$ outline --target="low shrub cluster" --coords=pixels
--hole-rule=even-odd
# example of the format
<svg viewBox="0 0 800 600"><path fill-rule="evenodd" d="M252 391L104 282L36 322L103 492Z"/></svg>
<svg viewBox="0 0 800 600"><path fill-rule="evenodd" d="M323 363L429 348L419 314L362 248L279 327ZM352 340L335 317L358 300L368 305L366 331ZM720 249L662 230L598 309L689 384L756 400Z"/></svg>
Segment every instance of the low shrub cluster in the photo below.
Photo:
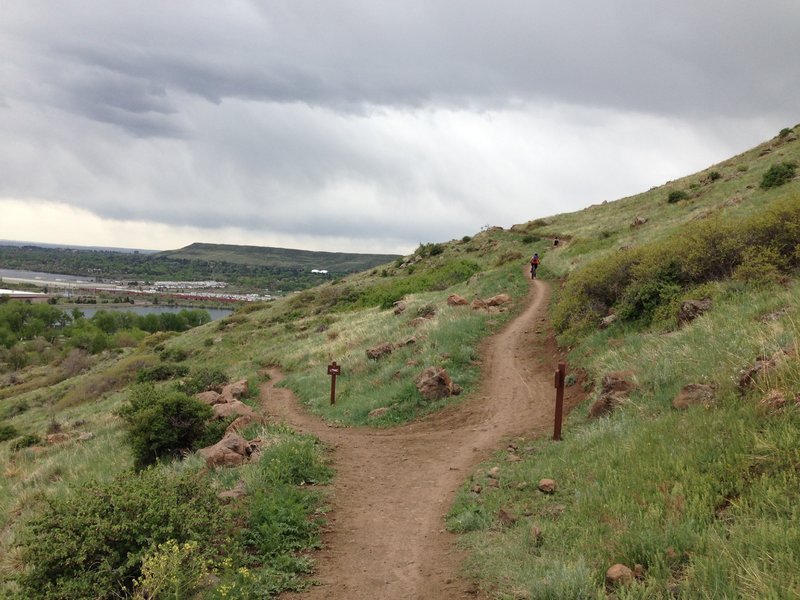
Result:
<svg viewBox="0 0 800 600"><path fill-rule="evenodd" d="M771 166L763 175L760 185L762 189L769 189L783 185L793 179L797 168L797 164L793 162L783 162Z"/></svg>
<svg viewBox="0 0 800 600"><path fill-rule="evenodd" d="M206 556L216 551L215 540L232 527L231 518L223 509L207 479L196 473L177 474L163 469L150 469L136 474L126 473L107 483L90 483L72 493L50 498L45 509L29 520L20 535L21 556L27 567L18 580L23 597L51 600L128 597L140 572L141 564L148 551L172 540L178 544L194 542Z"/></svg>
<svg viewBox="0 0 800 600"><path fill-rule="evenodd" d="M128 439L134 455L135 467L141 469L156 462L162 458L173 456L178 452L189 450L197 439L204 435L206 423L213 413L211 407L179 391L168 389L159 389L148 383L132 387L129 397L129 402L119 410L119 414L126 421Z"/></svg>
<svg viewBox="0 0 800 600"><path fill-rule="evenodd" d="M137 374L136 379L137 383L163 381L185 376L190 372L188 366L171 363L162 363L157 365L140 370Z"/></svg>
<svg viewBox="0 0 800 600"><path fill-rule="evenodd" d="M655 318L666 318L675 308L674 303L682 293L694 286L707 282L736 277L743 280L792 273L800 267L800 201L793 195L774 203L760 213L738 222L732 222L721 217L691 223L671 237L626 251L621 251L602 260L592 261L573 273L565 285L553 310L554 325L559 332L576 332L595 324L613 308L623 320L649 323Z"/></svg>

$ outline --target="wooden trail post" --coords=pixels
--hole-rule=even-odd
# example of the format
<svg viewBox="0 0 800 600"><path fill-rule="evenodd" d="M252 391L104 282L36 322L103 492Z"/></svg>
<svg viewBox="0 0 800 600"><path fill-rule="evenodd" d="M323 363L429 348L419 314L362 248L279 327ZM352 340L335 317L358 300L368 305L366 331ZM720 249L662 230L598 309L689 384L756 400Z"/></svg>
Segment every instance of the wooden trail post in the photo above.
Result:
<svg viewBox="0 0 800 600"><path fill-rule="evenodd" d="M565 376L566 366L564 362L558 362L558 368L555 372L556 402L555 411L554 428L553 441L561 441L561 432L563 413L563 403L565 380Z"/></svg>
<svg viewBox="0 0 800 600"><path fill-rule="evenodd" d="M334 360L327 368L327 372L331 377L331 392L330 403L331 405L335 404L335 399L336 377L341 374L341 366L337 364Z"/></svg>

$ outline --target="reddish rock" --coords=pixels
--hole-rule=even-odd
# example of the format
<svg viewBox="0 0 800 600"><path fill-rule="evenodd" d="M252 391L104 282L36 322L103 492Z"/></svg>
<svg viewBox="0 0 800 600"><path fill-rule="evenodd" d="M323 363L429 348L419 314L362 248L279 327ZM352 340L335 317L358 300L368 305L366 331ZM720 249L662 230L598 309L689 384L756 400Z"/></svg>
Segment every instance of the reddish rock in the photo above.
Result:
<svg viewBox="0 0 800 600"><path fill-rule="evenodd" d="M765 357L759 357L751 367L740 371L739 375L738 386L741 392L745 392L760 376L772 369L776 366L776 361L771 358Z"/></svg>
<svg viewBox="0 0 800 600"><path fill-rule="evenodd" d="M206 404L211 406L222 403L226 402L225 398L221 394L217 392L212 390L201 392L195 395L198 400Z"/></svg>
<svg viewBox="0 0 800 600"><path fill-rule="evenodd" d="M407 307L406 303L403 301L398 301L394 303L394 307L393 312L395 315L399 315L405 311Z"/></svg>
<svg viewBox="0 0 800 600"><path fill-rule="evenodd" d="M590 409L588 414L589 418L597 418L610 413L616 408L626 402L628 398L628 392L636 387L632 380L632 373L628 372L613 372L604 376L602 380L600 395Z"/></svg>
<svg viewBox="0 0 800 600"><path fill-rule="evenodd" d="M226 434L240 431L249 425L253 423L261 423L262 419L255 415L243 415L238 417L232 422L228 426L225 431Z"/></svg>
<svg viewBox="0 0 800 600"><path fill-rule="evenodd" d="M627 394L619 392L612 392L608 393L603 393L591 406L588 414L589 418L598 418L610 413L619 406L623 404L628 398Z"/></svg>
<svg viewBox="0 0 800 600"><path fill-rule="evenodd" d="M491 468L486 472L486 476L493 479L498 479L500 474L501 470L499 466L495 466Z"/></svg>
<svg viewBox="0 0 800 600"><path fill-rule="evenodd" d="M693 383L684 386L672 401L673 408L680 410L686 409L690 406L697 405L708 405L712 404L715 398L715 387L711 385Z"/></svg>
<svg viewBox="0 0 800 600"><path fill-rule="evenodd" d="M475 310L485 309L488 310L488 304L483 300L479 298L477 298L472 301L471 306L472 309Z"/></svg>
<svg viewBox="0 0 800 600"><path fill-rule="evenodd" d="M711 300L706 299L704 300L689 300L682 302L678 316L678 320L679 324L685 324L697 318L712 308L712 304Z"/></svg>
<svg viewBox="0 0 800 600"><path fill-rule="evenodd" d="M394 349L394 345L390 343L386 342L373 347L366 350L366 354L368 359L373 360L377 360L384 356L391 354Z"/></svg>
<svg viewBox="0 0 800 600"><path fill-rule="evenodd" d="M248 416L255 418L257 417L256 413L250 407L238 400L233 400L235 401L214 405L213 408L213 419L220 419L229 417Z"/></svg>
<svg viewBox="0 0 800 600"><path fill-rule="evenodd" d="M199 450L198 454L205 459L207 466L211 468L226 466L239 466L245 461L249 451L249 444L239 435L235 433L229 433L219 442L213 445Z"/></svg>
<svg viewBox="0 0 800 600"><path fill-rule="evenodd" d="M554 480L545 478L540 480L538 484L538 489L542 492L548 494L554 494L557 488L557 484Z"/></svg>
<svg viewBox="0 0 800 600"><path fill-rule="evenodd" d="M468 300L457 294L450 294L447 299L447 304L451 306L464 306L469 304Z"/></svg>
<svg viewBox="0 0 800 600"><path fill-rule="evenodd" d="M635 217L631 225L631 227L638 227L647 223L648 219L644 217L639 216Z"/></svg>
<svg viewBox="0 0 800 600"><path fill-rule="evenodd" d="M227 385L222 388L222 395L226 402L230 402L234 400L239 400L242 398L247 396L248 392L248 383L246 379L243 379Z"/></svg>
<svg viewBox="0 0 800 600"><path fill-rule="evenodd" d="M66 433L54 433L46 436L46 442L51 445L64 443L70 441L70 435Z"/></svg>
<svg viewBox="0 0 800 600"><path fill-rule="evenodd" d="M376 419L381 417L388 413L390 409L387 407L382 407L371 410L368 414L368 419Z"/></svg>
<svg viewBox="0 0 800 600"><path fill-rule="evenodd" d="M495 488L499 488L499 481L496 479L488 479L487 482L487 486Z"/></svg>
<svg viewBox="0 0 800 600"><path fill-rule="evenodd" d="M436 400L460 393L461 388L450 379L449 375L445 369L437 367L428 367L417 377L416 384L417 388L423 397L428 400Z"/></svg>
<svg viewBox="0 0 800 600"><path fill-rule="evenodd" d="M482 487L480 483L475 483L470 489L471 492L476 494L480 494L483 488Z"/></svg>
<svg viewBox="0 0 800 600"><path fill-rule="evenodd" d="M628 567L619 563L614 565L607 570L605 578L606 584L609 588L614 588L631 584L634 577L633 571Z"/></svg>
<svg viewBox="0 0 800 600"><path fill-rule="evenodd" d="M511 297L508 294L502 293L488 299L486 302L489 306L500 306L505 304L511 301Z"/></svg>
<svg viewBox="0 0 800 600"><path fill-rule="evenodd" d="M500 508L498 512L497 518L501 525L506 526L511 526L517 522L518 518L510 509Z"/></svg>

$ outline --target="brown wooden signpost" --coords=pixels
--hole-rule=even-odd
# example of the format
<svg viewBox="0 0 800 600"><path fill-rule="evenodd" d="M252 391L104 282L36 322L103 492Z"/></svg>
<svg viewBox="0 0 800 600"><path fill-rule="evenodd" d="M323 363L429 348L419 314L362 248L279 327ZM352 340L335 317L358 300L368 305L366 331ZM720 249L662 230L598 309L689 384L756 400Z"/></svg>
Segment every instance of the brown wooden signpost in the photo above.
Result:
<svg viewBox="0 0 800 600"><path fill-rule="evenodd" d="M336 377L341 374L341 366L337 364L334 360L327 368L327 372L331 377L331 394L330 403L331 405L335 404L335 397Z"/></svg>
<svg viewBox="0 0 800 600"><path fill-rule="evenodd" d="M565 380L565 376L566 366L564 362L558 362L558 370L555 371L555 386L557 390L556 399L554 429L553 440L557 441L561 441L561 430L563 414L563 403Z"/></svg>

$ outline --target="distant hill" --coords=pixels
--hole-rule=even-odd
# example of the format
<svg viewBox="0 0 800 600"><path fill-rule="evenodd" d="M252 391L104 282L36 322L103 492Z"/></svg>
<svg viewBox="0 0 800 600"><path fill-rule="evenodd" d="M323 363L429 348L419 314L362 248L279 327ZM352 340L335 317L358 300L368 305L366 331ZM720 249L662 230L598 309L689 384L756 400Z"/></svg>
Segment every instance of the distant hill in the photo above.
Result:
<svg viewBox="0 0 800 600"><path fill-rule="evenodd" d="M226 244L194 243L184 248L161 252L156 256L181 260L191 260L271 267L275 268L314 269L321 269L339 273L350 273L362 271L395 260L399 255L385 254L371 254L324 252L268 247L232 245Z"/></svg>

